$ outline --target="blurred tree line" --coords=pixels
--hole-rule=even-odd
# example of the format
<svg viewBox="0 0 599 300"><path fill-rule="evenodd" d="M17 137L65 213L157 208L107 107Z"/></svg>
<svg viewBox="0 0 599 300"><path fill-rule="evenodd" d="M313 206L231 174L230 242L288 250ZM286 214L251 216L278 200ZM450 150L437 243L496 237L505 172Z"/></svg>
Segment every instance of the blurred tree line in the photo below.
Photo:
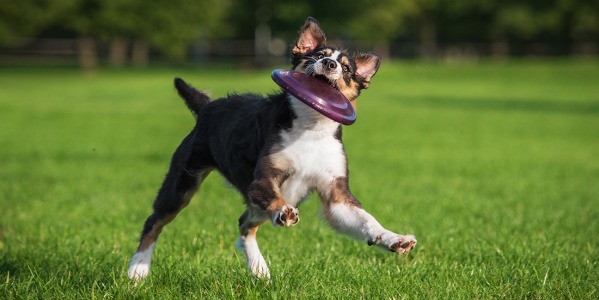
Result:
<svg viewBox="0 0 599 300"><path fill-rule="evenodd" d="M273 0L153 0L0 0L0 45L5 47L18 46L27 38L77 38L80 64L92 68L97 62L96 42L100 41L109 43L109 62L114 65L125 64L129 56L134 64L145 65L150 47L173 59L184 59L190 44L198 39L260 39L263 34L267 37L274 36L289 42L295 38L296 32L307 16L315 16L330 36L340 39L370 41L384 54L390 42L413 41L419 43L420 55L426 57L435 56L439 42L464 41L490 43L495 53L508 55L510 43L529 41L551 42L566 47L583 44L589 52L595 53L599 35L599 0L360 0L356 1L332 0L277 1Z"/></svg>

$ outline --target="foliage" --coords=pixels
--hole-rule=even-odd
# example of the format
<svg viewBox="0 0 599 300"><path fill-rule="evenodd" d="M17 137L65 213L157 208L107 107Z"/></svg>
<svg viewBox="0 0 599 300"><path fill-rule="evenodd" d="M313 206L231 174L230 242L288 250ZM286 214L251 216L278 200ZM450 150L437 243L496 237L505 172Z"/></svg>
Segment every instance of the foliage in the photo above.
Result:
<svg viewBox="0 0 599 300"><path fill-rule="evenodd" d="M567 1L559 1L560 6L563 11L567 12L567 18L572 22L570 35L576 39L596 39L599 34L599 1L585 1L579 0Z"/></svg>
<svg viewBox="0 0 599 300"><path fill-rule="evenodd" d="M18 45L22 38L35 36L45 29L51 26L72 7L74 6L77 0L57 0L49 1L27 0L21 0L17 1L0 1L0 45Z"/></svg>
<svg viewBox="0 0 599 300"><path fill-rule="evenodd" d="M140 39L148 42L153 46L167 55L174 58L182 58L189 44L194 40L200 37L213 37L217 34L226 34L229 27L221 22L224 14L228 7L228 1L216 0L195 1L177 0L144 1L140 0L79 0L78 5L65 19L66 27L71 29L83 36L108 39L116 37Z"/></svg>
<svg viewBox="0 0 599 300"><path fill-rule="evenodd" d="M49 37L54 33L64 34L64 28L78 35L104 39L127 38L144 40L170 57L181 58L192 41L201 38L221 38L253 39L257 27L266 25L271 28L273 36L289 41L294 40L296 31L308 15L316 17L327 30L329 36L343 39L366 40L386 43L397 40L416 40L433 45L436 40L495 41L571 41L596 42L599 38L599 0L528 0L524 1L510 0L502 1L484 0L362 0L349 2L340 0L323 1L319 0L294 1L254 0L249 1L217 0L194 1L180 0L167 1L117 0L63 0L47 1L24 0L20 1L1 1L0 6L0 45L14 45L19 37L34 37L42 32Z"/></svg>

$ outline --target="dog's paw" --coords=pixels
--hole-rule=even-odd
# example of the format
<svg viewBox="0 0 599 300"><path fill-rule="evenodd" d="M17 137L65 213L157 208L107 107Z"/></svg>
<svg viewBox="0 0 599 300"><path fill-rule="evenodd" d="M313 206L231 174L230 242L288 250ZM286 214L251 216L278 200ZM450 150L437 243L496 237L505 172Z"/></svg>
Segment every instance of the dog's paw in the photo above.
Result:
<svg viewBox="0 0 599 300"><path fill-rule="evenodd" d="M266 280L270 280L270 273L265 261L264 262L264 259L257 261L251 265L249 267L254 277Z"/></svg>
<svg viewBox="0 0 599 300"><path fill-rule="evenodd" d="M273 221L273 225L278 226L282 226L287 227L295 225L299 222L299 210L294 207L289 205L285 205L278 211L274 214Z"/></svg>
<svg viewBox="0 0 599 300"><path fill-rule="evenodd" d="M270 272L265 260L261 254L256 242L255 238L246 239L246 238L240 236L236 243L236 248L243 252L246 257L246 260L248 268L251 272L254 277L263 279L270 280Z"/></svg>
<svg viewBox="0 0 599 300"><path fill-rule="evenodd" d="M405 254L411 251L415 246L417 242L413 235L401 235L389 232L376 236L367 240L369 246L375 245L380 248L384 249L400 254Z"/></svg>
<svg viewBox="0 0 599 300"><path fill-rule="evenodd" d="M392 243L390 247L389 248L390 251L400 254L406 254L412 250L415 246L417 242L417 241L413 235L398 235L396 238L396 242Z"/></svg>
<svg viewBox="0 0 599 300"><path fill-rule="evenodd" d="M147 249L140 251L136 252L132 258L128 270L128 277L132 280L137 283L144 278L149 274L152 257L153 251L156 243L152 243Z"/></svg>
<svg viewBox="0 0 599 300"><path fill-rule="evenodd" d="M128 276L133 282L138 282L144 278L149 274L150 266L150 261L144 256L137 253L133 258L130 263L128 270Z"/></svg>

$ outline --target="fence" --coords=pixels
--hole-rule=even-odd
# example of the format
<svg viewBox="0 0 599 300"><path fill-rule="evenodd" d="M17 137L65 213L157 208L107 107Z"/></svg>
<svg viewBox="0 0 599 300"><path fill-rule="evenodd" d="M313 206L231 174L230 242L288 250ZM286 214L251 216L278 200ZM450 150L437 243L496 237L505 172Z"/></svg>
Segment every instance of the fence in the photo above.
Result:
<svg viewBox="0 0 599 300"><path fill-rule="evenodd" d="M438 42L433 49L423 50L419 43L411 42L376 43L364 41L330 41L330 44L350 49L374 50L387 58L412 59L422 57L424 53L436 59L455 60L463 59L468 60L489 57L528 56L597 56L597 43L559 43L537 42L503 43L451 42ZM244 67L268 66L284 64L288 62L288 43L281 40L273 40L262 48L253 40L198 40L190 45L187 57L182 64L213 64L230 63ZM21 41L23 46L15 48L0 48L0 66L76 66L79 62L79 52L78 39L29 39ZM108 65L110 54L110 43L102 41L96 41L96 54L100 63ZM165 61L164 57L158 52L150 48L148 57L151 64ZM130 57L133 51L132 43L128 44L126 56Z"/></svg>

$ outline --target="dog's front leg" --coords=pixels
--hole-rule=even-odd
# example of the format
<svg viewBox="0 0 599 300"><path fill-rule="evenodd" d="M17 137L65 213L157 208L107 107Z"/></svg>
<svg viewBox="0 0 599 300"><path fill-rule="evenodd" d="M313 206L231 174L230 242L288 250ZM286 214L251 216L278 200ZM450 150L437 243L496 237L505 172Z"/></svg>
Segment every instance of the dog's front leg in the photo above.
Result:
<svg viewBox="0 0 599 300"><path fill-rule="evenodd" d="M255 174L255 179L250 185L248 191L249 206L260 210L266 213L270 218L273 225L286 227L296 225L299 221L299 212L297 208L287 203L281 194L280 187L285 180L289 175L289 171L281 165L281 159L277 160L270 157L266 157L261 160L258 165Z"/></svg>
<svg viewBox="0 0 599 300"><path fill-rule="evenodd" d="M273 178L261 178L255 180L250 186L248 194L250 201L250 205L263 211L270 217L273 225L286 227L296 225L299 221L299 213L298 209L286 203L280 194L278 187Z"/></svg>
<svg viewBox="0 0 599 300"><path fill-rule="evenodd" d="M325 211L325 215L330 225L338 231L366 242L370 245L375 245L399 254L407 253L414 248L417 242L414 236L397 234L384 228L374 217L364 210L359 202L351 193L348 186L347 178L337 178L330 184L333 186L325 191L319 191L320 196L324 203Z"/></svg>

